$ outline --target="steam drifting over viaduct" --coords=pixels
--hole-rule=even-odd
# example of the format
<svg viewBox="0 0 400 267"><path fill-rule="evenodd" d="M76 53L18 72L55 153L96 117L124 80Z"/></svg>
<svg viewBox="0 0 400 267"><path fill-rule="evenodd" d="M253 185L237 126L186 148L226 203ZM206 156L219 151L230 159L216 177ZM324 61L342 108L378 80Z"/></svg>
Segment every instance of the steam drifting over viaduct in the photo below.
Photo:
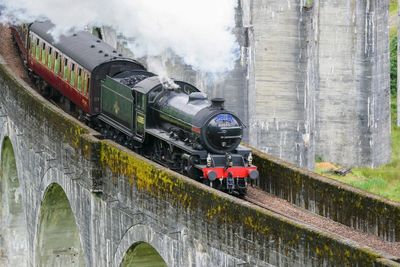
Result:
<svg viewBox="0 0 400 267"><path fill-rule="evenodd" d="M334 0L240 0L236 12L236 24L235 33L241 49L240 57L233 71L217 80L212 79L204 73L195 72L183 64L177 65L178 59L168 68L173 77L185 80L205 89L212 96L222 96L226 98L226 106L237 113L248 124L246 141L253 146L303 167L313 168L315 158L351 166L377 166L389 161L391 153L390 136L390 118L388 8L389 0Z"/></svg>

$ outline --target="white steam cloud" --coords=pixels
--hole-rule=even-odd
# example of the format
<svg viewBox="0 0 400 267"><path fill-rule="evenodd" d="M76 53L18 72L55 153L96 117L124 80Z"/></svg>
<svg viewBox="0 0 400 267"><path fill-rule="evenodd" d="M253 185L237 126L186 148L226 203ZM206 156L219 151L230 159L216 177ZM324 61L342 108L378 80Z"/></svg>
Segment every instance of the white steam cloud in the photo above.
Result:
<svg viewBox="0 0 400 267"><path fill-rule="evenodd" d="M235 8L238 0L123 0L119 1L99 0L0 0L0 22L29 22L48 19L57 25L52 31L53 35L67 34L74 30L82 30L89 26L110 26L130 40L133 40L127 45L134 53L138 57L146 56L153 57L172 52L181 57L186 64L190 65L196 70L207 72L224 72L233 69L239 49L232 31L235 25Z"/></svg>

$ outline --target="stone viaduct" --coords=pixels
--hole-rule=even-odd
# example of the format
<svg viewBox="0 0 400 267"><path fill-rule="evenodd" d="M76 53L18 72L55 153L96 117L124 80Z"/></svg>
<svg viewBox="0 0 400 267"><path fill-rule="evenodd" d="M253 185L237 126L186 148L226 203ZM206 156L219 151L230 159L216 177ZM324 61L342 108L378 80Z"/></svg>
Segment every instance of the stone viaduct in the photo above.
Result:
<svg viewBox="0 0 400 267"><path fill-rule="evenodd" d="M195 72L190 67L180 63L179 59L175 59L168 66L171 76L193 83L213 96L225 97L227 107L237 113L248 125L245 139L247 143L264 151L301 166L313 169L315 159L339 163L349 166L368 166L373 167L389 162L391 153L390 136L390 110L389 43L388 20L389 0L238 0L235 32L240 49L240 56L233 71L217 79L206 73Z"/></svg>
<svg viewBox="0 0 400 267"><path fill-rule="evenodd" d="M97 133L76 121L45 100L10 71L4 61L0 57L0 266L212 266L358 266L398 266L394 259L346 240L340 240L336 237L238 199L210 189L187 178L163 168L107 140L99 139ZM263 189L286 199L294 204L363 231L375 234L385 240L398 242L400 238L400 205L363 194L355 190L293 167L256 151L255 159L263 177L259 184Z"/></svg>

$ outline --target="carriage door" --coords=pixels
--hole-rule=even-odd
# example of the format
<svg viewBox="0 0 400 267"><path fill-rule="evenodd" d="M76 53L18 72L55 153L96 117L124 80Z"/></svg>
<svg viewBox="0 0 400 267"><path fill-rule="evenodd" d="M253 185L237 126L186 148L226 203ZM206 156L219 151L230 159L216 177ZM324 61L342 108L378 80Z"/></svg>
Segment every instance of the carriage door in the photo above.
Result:
<svg viewBox="0 0 400 267"><path fill-rule="evenodd" d="M139 92L136 92L136 121L135 125L136 125L135 129L136 133L137 136L143 139L144 138L146 117L145 118L146 110L146 95Z"/></svg>

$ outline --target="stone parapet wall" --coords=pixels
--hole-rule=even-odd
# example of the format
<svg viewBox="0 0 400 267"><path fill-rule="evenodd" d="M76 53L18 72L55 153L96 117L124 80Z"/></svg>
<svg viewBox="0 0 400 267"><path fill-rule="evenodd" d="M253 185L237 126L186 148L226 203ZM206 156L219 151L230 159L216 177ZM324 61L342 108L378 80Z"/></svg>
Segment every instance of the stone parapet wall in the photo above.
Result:
<svg viewBox="0 0 400 267"><path fill-rule="evenodd" d="M296 205L333 220L364 232L376 235L387 241L400 242L400 204L385 199L331 179L297 167L267 154L254 150L254 164L257 165L260 172L260 178L259 185L263 190L286 200Z"/></svg>

